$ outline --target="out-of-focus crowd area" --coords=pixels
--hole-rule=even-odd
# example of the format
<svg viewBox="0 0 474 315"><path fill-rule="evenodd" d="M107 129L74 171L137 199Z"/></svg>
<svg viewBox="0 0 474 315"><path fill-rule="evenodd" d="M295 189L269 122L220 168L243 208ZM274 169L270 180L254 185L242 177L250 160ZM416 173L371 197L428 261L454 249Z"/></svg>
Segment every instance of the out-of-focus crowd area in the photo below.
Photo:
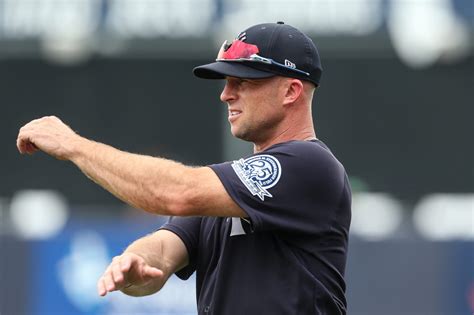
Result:
<svg viewBox="0 0 474 315"><path fill-rule="evenodd" d="M353 187L353 215L350 239L350 253L346 272L349 315L468 315L474 313L474 143L474 3L470 0L258 0L0 0L0 248L0 315L96 314L196 314L194 279L184 282L172 277L163 291L146 298L133 298L117 293L99 299L94 285L112 257L120 253L130 242L159 228L166 218L149 215L120 202L90 181L70 163L55 160L41 153L23 157L14 148L18 129L28 121L46 115L57 115L81 135L133 152L171 158L191 165L206 165L239 158L252 153L252 146L231 137L226 118L227 107L218 100L223 83L193 78L192 67L213 61L222 42L255 23L284 21L308 33L320 50L324 72L313 106L317 134L345 166Z"/></svg>

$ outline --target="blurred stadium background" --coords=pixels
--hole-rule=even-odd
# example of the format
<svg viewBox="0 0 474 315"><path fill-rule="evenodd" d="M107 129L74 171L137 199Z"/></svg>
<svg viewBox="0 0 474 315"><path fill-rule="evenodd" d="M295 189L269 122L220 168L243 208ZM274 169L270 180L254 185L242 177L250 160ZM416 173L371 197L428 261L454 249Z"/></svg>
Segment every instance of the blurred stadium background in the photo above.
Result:
<svg viewBox="0 0 474 315"><path fill-rule="evenodd" d="M165 219L147 215L118 201L84 177L73 165L38 154L32 157L19 156L14 145L19 126L32 119L54 113L83 135L130 151L173 158L188 164L205 165L250 154L251 146L233 139L228 130L225 107L218 99L222 83L195 79L190 69L213 59L221 42L254 23L284 21L309 33L319 47L325 71L314 105L317 134L346 166L354 189L350 255L347 268L349 315L466 315L474 313L474 62L474 1L468 0L288 0L0 0L0 145L1 149L0 194L0 315L33 314L195 314L194 282L172 279L161 294L137 299L114 293L105 298L96 297L95 282L113 255L117 255L133 240L158 228Z"/></svg>

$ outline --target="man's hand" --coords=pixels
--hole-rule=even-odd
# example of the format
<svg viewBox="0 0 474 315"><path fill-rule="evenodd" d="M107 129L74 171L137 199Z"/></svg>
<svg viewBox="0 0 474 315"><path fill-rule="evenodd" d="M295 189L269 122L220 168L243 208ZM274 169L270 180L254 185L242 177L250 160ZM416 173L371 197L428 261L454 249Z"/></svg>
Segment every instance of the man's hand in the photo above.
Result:
<svg viewBox="0 0 474 315"><path fill-rule="evenodd" d="M76 134L70 127L65 124L58 118L54 116L48 116L29 122L20 129L17 140L17 147L21 154L32 154L39 150L43 151L48 154L58 159L64 160L68 159L74 151L74 145L83 138Z"/></svg>
<svg viewBox="0 0 474 315"><path fill-rule="evenodd" d="M159 269L149 266L141 256L131 253L125 253L120 256L116 256L98 281L97 286L98 294L101 296L105 296L109 292L120 290L125 293L131 295L141 295L139 291L148 291L145 287L150 286L154 287L153 281L161 287L164 281L164 273Z"/></svg>

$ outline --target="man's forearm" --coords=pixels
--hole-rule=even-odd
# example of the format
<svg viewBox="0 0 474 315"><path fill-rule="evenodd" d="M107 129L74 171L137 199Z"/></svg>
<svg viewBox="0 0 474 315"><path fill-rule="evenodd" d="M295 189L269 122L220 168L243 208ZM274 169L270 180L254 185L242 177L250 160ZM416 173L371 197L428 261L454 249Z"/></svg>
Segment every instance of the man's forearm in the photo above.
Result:
<svg viewBox="0 0 474 315"><path fill-rule="evenodd" d="M147 265L163 271L163 277L158 278L151 281L145 285L139 286L132 285L124 288L120 291L128 295L135 296L143 296L152 294L160 290L172 274L184 267L188 264L188 258L187 251L184 244L178 236L171 232L166 230L161 230L140 239L131 244L123 253L131 253L139 256L143 258Z"/></svg>
<svg viewBox="0 0 474 315"><path fill-rule="evenodd" d="M179 163L164 159L124 152L104 144L81 138L70 157L71 161L75 164L92 180L128 204L155 214L170 215L175 214L173 209L180 200L179 196L186 190L186 172L189 168Z"/></svg>
<svg viewBox="0 0 474 315"><path fill-rule="evenodd" d="M54 116L49 116L31 121L20 129L17 140L17 147L21 154L32 154L40 150L58 159L73 161L88 177L119 198L133 206L155 214L179 216L222 216L245 217L246 213L231 199L217 175L209 167L188 167L174 161L124 152L107 145L89 140L78 135L58 118Z"/></svg>

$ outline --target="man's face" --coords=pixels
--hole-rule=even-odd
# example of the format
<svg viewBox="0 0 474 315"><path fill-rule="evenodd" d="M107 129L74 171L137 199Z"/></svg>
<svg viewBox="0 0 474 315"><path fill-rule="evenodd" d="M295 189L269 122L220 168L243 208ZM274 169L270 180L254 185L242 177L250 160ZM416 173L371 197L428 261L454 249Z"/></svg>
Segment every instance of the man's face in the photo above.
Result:
<svg viewBox="0 0 474 315"><path fill-rule="evenodd" d="M228 120L231 126L231 132L236 137L248 141L256 143L264 141L273 136L278 132L280 124L284 117L284 110L281 102L284 95L284 90L281 83L283 78L277 77L273 77L265 79L243 79L232 77L227 77L225 87L221 94L221 100L228 104Z"/></svg>

